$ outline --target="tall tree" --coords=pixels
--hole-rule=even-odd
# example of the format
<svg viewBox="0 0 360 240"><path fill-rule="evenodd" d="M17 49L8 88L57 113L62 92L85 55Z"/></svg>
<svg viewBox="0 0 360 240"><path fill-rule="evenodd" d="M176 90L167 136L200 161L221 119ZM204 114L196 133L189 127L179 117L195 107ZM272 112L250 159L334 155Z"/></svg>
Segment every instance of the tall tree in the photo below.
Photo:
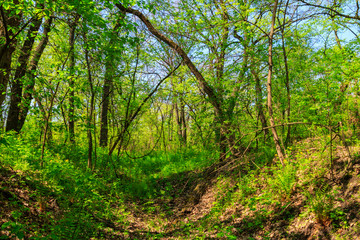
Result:
<svg viewBox="0 0 360 240"><path fill-rule="evenodd" d="M275 25L276 16L278 5L278 0L275 0L274 3L272 14L271 25L269 36L268 59L269 67L267 81L267 93L268 91L267 99L268 109L270 121L270 125L276 149L280 161L284 166L284 162L285 158L281 148L279 137L276 130L274 118L273 114L272 95L272 83L273 61L273 40Z"/></svg>
<svg viewBox="0 0 360 240"><path fill-rule="evenodd" d="M90 103L88 116L87 121L87 125L88 145L88 163L87 165L89 169L93 169L93 157L92 159L93 145L92 128L94 109L95 97L95 93L93 79L91 71L90 57L89 54L89 46L85 30L83 33L84 45L85 58L87 70L88 84L89 82L91 96L90 97Z"/></svg>
<svg viewBox="0 0 360 240"><path fill-rule="evenodd" d="M29 28L28 32L20 52L18 59L18 65L15 71L11 86L10 101L10 105L8 113L7 121L6 126L6 131L14 130L17 132L21 131L20 116L22 98L22 95L24 82L30 82L26 75L27 75L28 63L31 55L31 51L33 47L35 39L37 35L42 22L42 18L38 17L32 22ZM40 9L43 9L44 5L40 5Z"/></svg>
<svg viewBox="0 0 360 240"><path fill-rule="evenodd" d="M108 144L108 115L110 100L111 91L112 91L113 80L116 68L116 61L114 60L115 56L114 46L117 38L117 32L121 25L118 22L110 33L110 37L108 47L105 58L105 77L103 86L102 97L101 119L100 136L100 146L105 148Z"/></svg>
<svg viewBox="0 0 360 240"><path fill-rule="evenodd" d="M129 7L126 7L120 3L115 4L120 10L137 16L146 26L151 33L158 39L166 44L179 54L197 80L201 90L207 95L209 101L214 108L215 117L219 131L218 130L221 159L224 159L226 150L226 145L228 141L229 132L229 118L223 105L224 100L223 98L221 89L214 88L204 77L185 51L181 46L155 28L148 18L144 14L139 11ZM221 81L223 77L225 50L227 45L228 31L226 22L225 24L220 39L221 39L216 49L217 55L215 66L216 68L216 74L218 81L217 86L221 85ZM228 21L228 18L224 1L217 2L216 8L221 14L224 21Z"/></svg>
<svg viewBox="0 0 360 240"><path fill-rule="evenodd" d="M24 90L21 109L20 110L19 121L18 126L20 132L24 124L27 117L32 99L33 99L35 83L36 83L35 79L37 75L37 70L39 62L44 51L48 43L49 38L49 34L51 30L52 20L53 22L53 17L51 16L45 20L44 25L43 35L33 54L29 64L28 65L28 72L29 78ZM41 103L37 98L37 102L41 109Z"/></svg>
<svg viewBox="0 0 360 240"><path fill-rule="evenodd" d="M17 36L20 31L19 27L21 22L22 14L21 10L17 15L14 10L17 5L19 5L19 0L15 0L11 3L9 2L6 4L1 4L0 7L1 18L0 25L0 111L1 116L2 114L2 105L5 99L6 95L6 91L9 80L11 70L12 56L15 50L17 42Z"/></svg>
<svg viewBox="0 0 360 240"><path fill-rule="evenodd" d="M69 138L70 142L74 143L75 141L75 87L75 45L76 29L78 24L79 18L79 16L76 12L75 15L70 17L69 20L69 26L70 30L69 35L69 69L70 73L69 88L70 88L69 95L69 118L68 122L69 130Z"/></svg>

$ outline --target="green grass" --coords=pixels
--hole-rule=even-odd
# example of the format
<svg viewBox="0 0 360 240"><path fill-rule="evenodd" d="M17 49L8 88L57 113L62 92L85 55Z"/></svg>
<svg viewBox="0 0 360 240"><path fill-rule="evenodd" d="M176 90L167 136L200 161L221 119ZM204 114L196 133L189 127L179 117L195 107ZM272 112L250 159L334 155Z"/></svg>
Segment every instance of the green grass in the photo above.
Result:
<svg viewBox="0 0 360 240"><path fill-rule="evenodd" d="M168 197L173 190L172 186L163 179L178 177L183 172L196 171L212 164L216 158L209 152L202 152L191 150L167 153L162 151L154 152L142 158L132 158L124 154L120 157L108 158L107 152L101 149L97 149L96 169L92 172L86 168L87 151L85 146L75 146L51 143L45 150L43 167L40 167L41 156L40 145L33 144L34 138L25 138L12 134L1 134L0 151L1 165L9 167L26 176L36 189L33 197L38 201L52 197L56 198L63 212L62 218L55 220L54 216L50 217L48 227L37 234L42 235L46 232L51 239L60 239L70 235L74 239L85 239L102 235L101 231L105 226L99 219L115 220L122 226L127 226L128 211L123 203L127 199L149 199L162 196ZM9 222L3 226L14 232L21 235L25 230L21 224ZM154 204L150 204L143 210L151 213Z"/></svg>
<svg viewBox="0 0 360 240"><path fill-rule="evenodd" d="M114 222L124 230L129 224L129 216L135 213L144 215L148 230L147 235L149 239L156 239L164 236L166 227L171 229L170 222L173 208L168 205L171 200L175 200L183 193L175 186L191 184L188 173L199 177L198 182L205 178L200 174L204 169L216 162L217 155L209 151L200 151L189 148L185 150L172 152L156 151L141 158L133 158L124 152L109 158L105 149L97 148L96 168L92 171L87 169L87 147L80 145L73 146L53 143L46 148L44 159L44 166L40 168L40 145L33 145L33 140L10 134L2 134L0 138L0 157L2 166L10 166L28 179L36 189L33 196L37 202L47 198L56 198L62 211L61 217L49 217L49 223L46 228L38 231L39 236L47 235L50 239L60 239L70 235L73 239L106 238L103 234L107 222ZM189 236L200 239L206 238L211 231L219 238L234 239L244 233L254 233L253 237L267 238L269 230L264 231L270 219L281 219L289 224L296 218L310 218L314 216L315 221L333 224L334 229L348 228L347 212L339 207L339 193L327 183L325 177L329 170L328 150L322 151L324 143L321 139L317 141L306 141L288 148L288 157L285 167L277 163L274 151L267 147L260 148L247 163L241 164L230 173L224 172L218 176L216 187L216 199L207 215L196 221L186 221L182 219L176 223L174 235L187 239ZM19 236L28 230L25 224L20 221L14 221L6 223L5 228L13 232L13 236ZM218 220L227 215L226 210L241 206L242 210L226 217L226 222ZM301 213L295 211L294 201L303 201ZM237 226L228 225L234 219L241 219L241 224ZM20 210L13 215L20 219L25 210Z"/></svg>
<svg viewBox="0 0 360 240"><path fill-rule="evenodd" d="M31 185L36 186L32 197L37 200L44 198L55 198L60 207L64 213L60 219L55 219L48 217L50 222L47 226L47 231L51 239L60 239L70 235L74 239L83 239L98 235L102 224L94 219L93 215L95 215L100 219L108 219L115 218L115 212L112 205L116 203L118 211L124 208L122 201L122 193L92 172L88 171L76 166L68 159L64 159L61 155L47 150L44 159L44 167L40 169L40 153L37 147L23 139L13 135L2 135L7 144L3 143L0 149L1 166L9 166L15 170L20 170L20 174L25 175ZM122 219L122 224L126 224L126 219Z"/></svg>

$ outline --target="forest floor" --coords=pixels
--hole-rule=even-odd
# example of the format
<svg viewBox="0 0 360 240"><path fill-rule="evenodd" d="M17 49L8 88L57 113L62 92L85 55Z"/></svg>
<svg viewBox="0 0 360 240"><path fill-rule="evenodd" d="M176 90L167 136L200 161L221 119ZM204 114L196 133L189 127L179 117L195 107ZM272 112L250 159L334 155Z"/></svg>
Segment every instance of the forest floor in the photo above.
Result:
<svg viewBox="0 0 360 240"><path fill-rule="evenodd" d="M73 190L78 194L61 189L62 196L43 172L18 170L5 163L0 169L0 239L360 239L360 165L359 148L338 146L328 149L321 148L318 139L309 139L299 142L287 152L289 161L283 166L279 165L276 160L262 162L257 160L262 156L252 150L240 159L233 159L196 170L179 172L168 176L154 179L150 188L156 188L156 193L145 197L134 194L125 194L120 197L113 192L114 182L100 175L96 175L96 181L104 181L99 191L92 188L86 191ZM135 188L136 180L120 175L123 180L119 190L128 183ZM77 187L86 188L88 181L75 179ZM88 197L89 192L96 193L93 198Z"/></svg>

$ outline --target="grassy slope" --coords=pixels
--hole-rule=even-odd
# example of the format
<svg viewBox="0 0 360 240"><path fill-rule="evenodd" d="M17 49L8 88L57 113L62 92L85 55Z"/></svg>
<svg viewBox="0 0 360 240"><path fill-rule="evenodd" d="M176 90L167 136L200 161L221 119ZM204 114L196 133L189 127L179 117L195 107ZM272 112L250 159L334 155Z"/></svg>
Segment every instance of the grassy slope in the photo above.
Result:
<svg viewBox="0 0 360 240"><path fill-rule="evenodd" d="M346 148L339 146L330 150L321 139L308 139L294 144L293 148L288 149L288 161L285 167L279 166L270 151L265 149L249 152L244 158L220 164L214 164L215 157L208 153L200 153L193 151L174 153L155 153L143 159L133 159L123 156L118 159L109 160L98 152L98 167L113 166L106 170L106 174L83 171L86 160L86 151L79 148L69 149L63 146L56 146L45 154L45 168L39 171L39 155L38 148L25 140L10 136L6 136L6 144L1 146L0 213L0 239L30 237L37 239L47 238L54 239L201 239L355 239L360 237L360 203L359 186L360 159L357 146L350 147L351 159Z"/></svg>

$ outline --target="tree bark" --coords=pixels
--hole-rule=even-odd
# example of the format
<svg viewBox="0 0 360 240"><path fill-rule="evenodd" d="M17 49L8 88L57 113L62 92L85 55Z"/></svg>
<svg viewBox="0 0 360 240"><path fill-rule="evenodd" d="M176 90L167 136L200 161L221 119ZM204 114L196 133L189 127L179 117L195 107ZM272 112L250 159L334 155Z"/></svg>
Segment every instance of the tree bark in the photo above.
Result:
<svg viewBox="0 0 360 240"><path fill-rule="evenodd" d="M28 67L29 78L29 82L25 87L23 95L22 108L20 109L19 120L19 130L20 132L24 124L29 111L30 105L33 98L33 96L35 84L36 73L39 61L40 61L42 54L44 50L47 45L49 37L49 33L51 30L51 26L53 18L54 17L50 17L45 21L44 26L43 36L40 42L36 48ZM38 104L40 102L39 107L41 108L42 112L44 112L40 101L38 101Z"/></svg>
<svg viewBox="0 0 360 240"><path fill-rule="evenodd" d="M273 114L272 101L272 89L271 91L273 64L272 54L273 40L274 30L276 15L278 3L278 0L275 0L273 9L272 14L271 27L269 35L269 39L268 58L269 67L267 80L267 84L268 100L267 98L268 109L270 121L270 125L273 135L273 137L277 153L280 161L283 166L284 164L284 159L285 159L282 151L279 139L276 128L274 127L275 125Z"/></svg>
<svg viewBox="0 0 360 240"><path fill-rule="evenodd" d="M86 33L84 33L85 48L84 50L85 52L85 57L87 68L88 76L88 80L90 87L91 96L90 103L90 109L87 124L88 146L88 167L89 169L93 169L92 152L93 152L92 127L91 128L94 109L95 94L94 90L90 64L88 47L87 44L87 40Z"/></svg>
<svg viewBox="0 0 360 240"><path fill-rule="evenodd" d="M8 29L17 29L20 25L22 17L21 13L17 15L11 15L11 10L4 10L2 6L0 6L1 19L0 24L0 38L1 42L6 41L0 45L0 113L2 116L2 104L5 99L7 87L9 80L11 69L12 55L15 50L17 40L14 32ZM19 4L19 0L14 0L13 3L15 4Z"/></svg>
<svg viewBox="0 0 360 240"><path fill-rule="evenodd" d="M264 132L264 137L267 135L268 131L266 128L267 128L267 123L263 108L262 98L263 98L262 90L259 76L258 75L254 68L252 66L251 71L251 72L255 79L255 84L256 98L256 102L255 104L258 111L258 116L259 118L263 129L265 129Z"/></svg>
<svg viewBox="0 0 360 240"><path fill-rule="evenodd" d="M60 81L59 81L56 86L55 91L54 91L52 96L50 100L50 105L48 111L48 113L45 120L45 126L43 134L41 154L40 166L43 167L43 162L44 164L43 158L44 160L45 147L47 138L47 134L49 129L49 122L51 118L52 111L55 97L56 97L58 89L59 89Z"/></svg>
<svg viewBox="0 0 360 240"><path fill-rule="evenodd" d="M228 21L229 23L228 13L223 0L219 0L219 2L215 2L215 5L218 11L221 12L221 15L223 23L223 30L221 33L221 40L219 44L220 49L220 53L216 59L216 73L217 83L219 87L217 88L222 95L223 93L223 89L221 85L223 84L224 72L225 65L226 49L228 45L229 30ZM220 149L220 160L225 160L226 156L227 147L231 149L235 143L233 134L231 133L232 123L233 108L231 111L223 112L224 111L219 112L217 118L218 124L220 128L220 137L219 141ZM235 98L236 93L233 97ZM235 102L235 99L232 100Z"/></svg>
<svg viewBox="0 0 360 240"><path fill-rule="evenodd" d="M114 71L113 70L112 61L107 59L105 65L106 70L105 71L105 78L103 87L102 100L101 120L100 133L100 146L105 148L108 144L108 114L110 99L110 94L112 86L112 76Z"/></svg>
<svg viewBox="0 0 360 240"><path fill-rule="evenodd" d="M114 63L113 54L112 52L108 52L106 56L105 63L105 76L103 88L102 99L101 119L100 134L100 139L99 139L101 148L102 147L106 147L108 144L108 115L111 91L113 83L113 76L115 72L115 68ZM120 26L120 24L118 24L114 27L112 35L109 42L109 51L112 51L112 47L114 43L115 39L115 35L117 30Z"/></svg>
<svg viewBox="0 0 360 240"><path fill-rule="evenodd" d="M20 115L22 100L23 82L28 82L29 79L25 79L27 72L27 67L35 39L37 35L42 22L42 18L37 18L39 19L34 20L32 25L29 28L26 38L20 51L20 54L18 58L18 66L15 71L14 77L11 88L10 100L10 104L9 109L6 126L6 131L10 131L13 130L19 133L21 129L20 124Z"/></svg>
<svg viewBox="0 0 360 240"><path fill-rule="evenodd" d="M75 99L75 79L74 81L75 75L75 49L74 51L75 43L75 33L78 22L79 16L77 15L73 18L75 19L70 20L69 25L70 29L69 40L70 51L69 52L69 63L70 75L69 86L70 90L69 95L69 124L68 122L69 130L69 139L71 143L75 143L75 103L74 105Z"/></svg>
<svg viewBox="0 0 360 240"><path fill-rule="evenodd" d="M285 46L285 38L284 40L285 31L284 27L285 25L286 13L289 1L290 0L288 0L286 4L286 8L285 10L283 24L281 28L282 44L282 48L284 61L285 69L285 83L287 95L287 105L286 110L287 122L290 122L291 120L291 104L290 85L290 80L289 71L287 54ZM291 141L291 127L290 124L287 128L287 133L285 143L285 147L289 146L288 145Z"/></svg>
<svg viewBox="0 0 360 240"><path fill-rule="evenodd" d="M183 147L187 146L186 145L187 139L186 125L185 110L185 105L183 101L181 96L179 100L180 104L177 103L176 101L174 105L176 116L176 120L178 127L178 136L180 141L180 145ZM179 104L180 106L178 106Z"/></svg>

